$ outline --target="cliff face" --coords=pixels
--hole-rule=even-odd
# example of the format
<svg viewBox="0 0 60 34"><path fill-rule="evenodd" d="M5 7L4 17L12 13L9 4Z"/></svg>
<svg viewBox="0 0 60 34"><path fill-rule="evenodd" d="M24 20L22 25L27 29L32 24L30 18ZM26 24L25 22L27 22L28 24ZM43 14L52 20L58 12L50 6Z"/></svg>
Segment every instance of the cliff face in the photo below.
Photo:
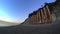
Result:
<svg viewBox="0 0 60 34"><path fill-rule="evenodd" d="M41 8L40 8L36 11L32 12L34 13L29 14L28 19L24 21L23 25L24 24L46 24L51 23L57 20L56 19L56 18L59 19L60 13L60 1L58 0L54 1L56 2L50 3L45 3L45 6Z"/></svg>

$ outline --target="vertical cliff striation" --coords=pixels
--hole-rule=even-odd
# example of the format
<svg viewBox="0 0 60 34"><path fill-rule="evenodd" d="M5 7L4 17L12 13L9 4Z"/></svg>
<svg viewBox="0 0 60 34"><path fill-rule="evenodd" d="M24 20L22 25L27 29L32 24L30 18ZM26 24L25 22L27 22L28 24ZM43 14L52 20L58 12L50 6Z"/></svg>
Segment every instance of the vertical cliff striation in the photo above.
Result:
<svg viewBox="0 0 60 34"><path fill-rule="evenodd" d="M38 9L38 10L32 12L34 13L30 13L28 17L24 22L24 23L21 24L49 24L55 21L60 18L59 15L60 17L60 0L56 0L55 2L49 3L45 3L44 7Z"/></svg>

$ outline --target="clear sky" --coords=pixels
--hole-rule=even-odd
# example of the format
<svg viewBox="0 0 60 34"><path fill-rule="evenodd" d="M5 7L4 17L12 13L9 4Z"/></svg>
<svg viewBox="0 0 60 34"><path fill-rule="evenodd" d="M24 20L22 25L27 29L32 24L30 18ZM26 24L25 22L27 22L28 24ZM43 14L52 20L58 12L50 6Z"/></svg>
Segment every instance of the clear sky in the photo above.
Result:
<svg viewBox="0 0 60 34"><path fill-rule="evenodd" d="M28 14L36 10L42 6L40 5L44 5L45 2L50 3L50 2L54 2L56 0L0 0L0 20L11 21L20 21L21 22L25 20L28 16Z"/></svg>

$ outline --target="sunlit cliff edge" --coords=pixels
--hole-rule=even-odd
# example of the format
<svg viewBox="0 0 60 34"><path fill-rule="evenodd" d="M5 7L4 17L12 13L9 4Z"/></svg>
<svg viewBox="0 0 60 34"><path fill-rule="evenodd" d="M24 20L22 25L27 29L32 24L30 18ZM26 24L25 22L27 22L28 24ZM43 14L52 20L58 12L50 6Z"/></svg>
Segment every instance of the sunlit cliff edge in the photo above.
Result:
<svg viewBox="0 0 60 34"><path fill-rule="evenodd" d="M41 20L44 22L44 17L42 17L42 16L45 16L43 14L45 12L46 13L46 10L47 10L47 12L50 11L48 14L50 13L49 17L48 18L50 19L49 17L51 17L51 21L50 22L47 22L45 21L47 23L51 23L57 20L57 19L60 19L60 0L56 0L55 2L52 2L52 3L45 3L44 7L37 9L36 11L34 11L28 15L29 15L28 18L22 24L34 24L34 23L37 24L37 23L40 23L40 21L37 21L41 19L36 16L39 16L40 17L41 16L42 18ZM46 6L48 6L47 8ZM43 23L44 25L45 23ZM41 15L40 14L41 13ZM34 21L34 20L36 20ZM40 12L40 13L39 12ZM39 13L39 14L38 14ZM37 15L38 14L38 15ZM39 15L40 15L40 16ZM41 16L42 15L42 16ZM43 19L43 20L42 19ZM41 22L42 23L42 22Z"/></svg>

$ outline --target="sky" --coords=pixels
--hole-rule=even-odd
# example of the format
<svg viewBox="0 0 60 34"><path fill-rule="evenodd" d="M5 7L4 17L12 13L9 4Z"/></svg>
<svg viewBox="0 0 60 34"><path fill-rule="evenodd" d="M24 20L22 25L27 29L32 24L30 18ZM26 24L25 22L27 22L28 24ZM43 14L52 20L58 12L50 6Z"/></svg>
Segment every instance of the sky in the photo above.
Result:
<svg viewBox="0 0 60 34"><path fill-rule="evenodd" d="M56 1L54 0L0 0L0 20L11 22L17 22L21 23L22 22L27 18L28 18L28 15L39 8L41 8L41 4L43 7L44 3L48 2L46 3L50 3Z"/></svg>

